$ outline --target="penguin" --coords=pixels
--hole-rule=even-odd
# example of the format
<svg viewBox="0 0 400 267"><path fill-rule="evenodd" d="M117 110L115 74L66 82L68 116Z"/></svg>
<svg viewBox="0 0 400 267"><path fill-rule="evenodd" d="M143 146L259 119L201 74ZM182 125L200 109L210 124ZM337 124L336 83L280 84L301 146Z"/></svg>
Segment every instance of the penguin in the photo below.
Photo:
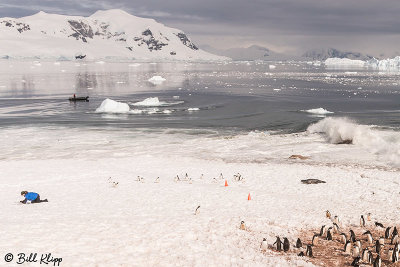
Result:
<svg viewBox="0 0 400 267"><path fill-rule="evenodd" d="M365 220L363 215L361 215L360 221L360 225L361 227L365 227Z"/></svg>
<svg viewBox="0 0 400 267"><path fill-rule="evenodd" d="M314 235L312 241L312 245L315 246L318 244L319 239L319 235L315 234Z"/></svg>
<svg viewBox="0 0 400 267"><path fill-rule="evenodd" d="M297 255L300 257L304 257L305 255L303 251L302 251Z"/></svg>
<svg viewBox="0 0 400 267"><path fill-rule="evenodd" d="M350 230L350 240L351 242L355 242L356 241L356 237L354 232L351 228Z"/></svg>
<svg viewBox="0 0 400 267"><path fill-rule="evenodd" d="M357 245L361 251L362 248L362 245L360 240L358 240L354 243L356 243L356 247Z"/></svg>
<svg viewBox="0 0 400 267"><path fill-rule="evenodd" d="M338 233L339 230L339 226L335 223L333 223L333 233Z"/></svg>
<svg viewBox="0 0 400 267"><path fill-rule="evenodd" d="M202 173L199 179L202 180L204 177L204 175Z"/></svg>
<svg viewBox="0 0 400 267"><path fill-rule="evenodd" d="M371 213L368 213L367 216L367 220L370 221L371 221Z"/></svg>
<svg viewBox="0 0 400 267"><path fill-rule="evenodd" d="M288 239L285 237L284 239L283 246L284 252L285 252L289 251L290 247L290 243Z"/></svg>
<svg viewBox="0 0 400 267"><path fill-rule="evenodd" d="M347 237L345 233L342 233L340 234L341 238L341 242L344 244L346 244L347 240Z"/></svg>
<svg viewBox="0 0 400 267"><path fill-rule="evenodd" d="M333 221L334 223L339 224L339 217L335 215Z"/></svg>
<svg viewBox="0 0 400 267"><path fill-rule="evenodd" d="M266 252L268 248L268 244L266 238L263 238L263 239L260 246L261 251L265 252L265 250Z"/></svg>
<svg viewBox="0 0 400 267"><path fill-rule="evenodd" d="M396 226L395 226L392 233L392 236L397 235L398 235L398 231Z"/></svg>
<svg viewBox="0 0 400 267"><path fill-rule="evenodd" d="M368 254L368 259L367 263L370 264L372 264L374 260L373 255L371 251L369 251Z"/></svg>
<svg viewBox="0 0 400 267"><path fill-rule="evenodd" d="M329 210L326 210L326 217L330 219L331 219L331 214Z"/></svg>
<svg viewBox="0 0 400 267"><path fill-rule="evenodd" d="M192 178L190 176L189 180L189 184L192 184L193 182Z"/></svg>
<svg viewBox="0 0 400 267"><path fill-rule="evenodd" d="M160 179L158 176L154 182L155 183L159 183Z"/></svg>
<svg viewBox="0 0 400 267"><path fill-rule="evenodd" d="M360 252L360 248L357 246L353 246L352 249L351 253L353 257L359 257Z"/></svg>
<svg viewBox="0 0 400 267"><path fill-rule="evenodd" d="M373 244L373 240L371 232L368 230L368 231L363 234L363 235L367 235L367 239L369 244Z"/></svg>
<svg viewBox="0 0 400 267"><path fill-rule="evenodd" d="M274 246L276 243L276 247L277 251L281 251L282 249L282 243L278 235L277 238L274 244L273 244Z"/></svg>
<svg viewBox="0 0 400 267"><path fill-rule="evenodd" d="M240 228L240 230L246 230L245 222L243 221L241 221Z"/></svg>
<svg viewBox="0 0 400 267"><path fill-rule="evenodd" d="M387 257L389 261L392 261L393 259L392 255L393 257L393 248L390 248L387 253Z"/></svg>
<svg viewBox="0 0 400 267"><path fill-rule="evenodd" d="M366 248L362 250L361 258L363 262L367 263L368 262L369 252L368 248Z"/></svg>
<svg viewBox="0 0 400 267"><path fill-rule="evenodd" d="M377 254L379 255L382 249L382 245L380 244L379 240L376 240L375 245L375 249Z"/></svg>
<svg viewBox="0 0 400 267"><path fill-rule="evenodd" d="M200 212L200 205L195 209L195 213L193 214L198 215Z"/></svg>
<svg viewBox="0 0 400 267"><path fill-rule="evenodd" d="M311 257L313 257L313 254L311 245L307 245L307 247L305 255Z"/></svg>
<svg viewBox="0 0 400 267"><path fill-rule="evenodd" d="M393 251L392 255L392 259L391 259L393 263L395 263L399 261L399 252L400 251L397 250Z"/></svg>
<svg viewBox="0 0 400 267"><path fill-rule="evenodd" d="M344 251L346 254L350 254L351 250L351 242L349 241L347 241L344 247Z"/></svg>
<svg viewBox="0 0 400 267"><path fill-rule="evenodd" d="M379 243L380 245L384 245L384 238L382 237L379 238Z"/></svg>
<svg viewBox="0 0 400 267"><path fill-rule="evenodd" d="M175 183L176 182L180 181L179 175L175 175L177 176L174 178Z"/></svg>
<svg viewBox="0 0 400 267"><path fill-rule="evenodd" d="M143 183L145 182L145 178L143 177L142 176L140 182Z"/></svg>
<svg viewBox="0 0 400 267"><path fill-rule="evenodd" d="M381 267L382 261L380 256L378 254L373 264L373 267Z"/></svg>
<svg viewBox="0 0 400 267"><path fill-rule="evenodd" d="M302 248L302 243L299 237L296 242L296 248Z"/></svg>
<svg viewBox="0 0 400 267"><path fill-rule="evenodd" d="M219 178L219 179L223 180L224 178L222 173L220 173Z"/></svg>
<svg viewBox="0 0 400 267"><path fill-rule="evenodd" d="M113 182L112 186L114 187L114 188L118 186L119 182Z"/></svg>
<svg viewBox="0 0 400 267"><path fill-rule="evenodd" d="M383 224L378 222L375 222L375 226L378 227L384 228Z"/></svg>
<svg viewBox="0 0 400 267"><path fill-rule="evenodd" d="M327 233L327 237L326 240L332 241L333 239L331 232L331 229L328 229Z"/></svg>
<svg viewBox="0 0 400 267"><path fill-rule="evenodd" d="M355 259L354 257L353 263L352 261L351 266L359 266L360 258L358 255Z"/></svg>
<svg viewBox="0 0 400 267"><path fill-rule="evenodd" d="M385 238L388 239L390 238L390 231L391 227L387 227L385 231Z"/></svg>
<svg viewBox="0 0 400 267"><path fill-rule="evenodd" d="M326 226L324 224L321 228L320 233L321 238L325 233L326 231Z"/></svg>
<svg viewBox="0 0 400 267"><path fill-rule="evenodd" d="M137 176L137 177L136 181L140 182L141 180L140 176Z"/></svg>
<svg viewBox="0 0 400 267"><path fill-rule="evenodd" d="M391 239L391 244L393 245L399 242L399 236L396 234L397 235L393 235Z"/></svg>

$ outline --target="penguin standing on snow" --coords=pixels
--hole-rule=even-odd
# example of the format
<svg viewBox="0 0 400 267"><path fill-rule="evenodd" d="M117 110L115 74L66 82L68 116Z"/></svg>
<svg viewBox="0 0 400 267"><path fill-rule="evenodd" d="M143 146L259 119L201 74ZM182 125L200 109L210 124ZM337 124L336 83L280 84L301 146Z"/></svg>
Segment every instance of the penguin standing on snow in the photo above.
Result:
<svg viewBox="0 0 400 267"><path fill-rule="evenodd" d="M339 226L335 223L333 223L333 233L338 233L339 231Z"/></svg>
<svg viewBox="0 0 400 267"><path fill-rule="evenodd" d="M198 215L200 212L200 206L198 206L195 210L195 215Z"/></svg>
<svg viewBox="0 0 400 267"><path fill-rule="evenodd" d="M392 233L392 237L394 235L398 235L398 231L396 226L395 226Z"/></svg>
<svg viewBox="0 0 400 267"><path fill-rule="evenodd" d="M299 237L296 242L296 248L302 248L302 243Z"/></svg>
<svg viewBox="0 0 400 267"><path fill-rule="evenodd" d="M312 245L315 246L318 244L319 239L319 235L318 234L314 234L312 241Z"/></svg>
<svg viewBox="0 0 400 267"><path fill-rule="evenodd" d="M363 234L363 235L367 235L367 239L369 244L373 244L373 240L371 232L369 230L364 233Z"/></svg>
<svg viewBox="0 0 400 267"><path fill-rule="evenodd" d="M383 247L380 243L379 240L376 240L375 245L375 249L377 254L380 255L381 251Z"/></svg>
<svg viewBox="0 0 400 267"><path fill-rule="evenodd" d="M392 261L393 259L393 248L390 248L387 253L387 257L389 261Z"/></svg>
<svg viewBox="0 0 400 267"><path fill-rule="evenodd" d="M260 247L261 251L265 252L265 250L266 252L268 248L268 244L266 238L263 238L263 242L262 240Z"/></svg>
<svg viewBox="0 0 400 267"><path fill-rule="evenodd" d="M380 256L378 254L373 264L373 267L381 267L382 261Z"/></svg>
<svg viewBox="0 0 400 267"><path fill-rule="evenodd" d="M313 257L313 254L311 245L307 245L306 254L305 252L306 256Z"/></svg>
<svg viewBox="0 0 400 267"><path fill-rule="evenodd" d="M344 247L344 251L346 254L350 254L351 252L351 242L349 241L347 241Z"/></svg>
<svg viewBox="0 0 400 267"><path fill-rule="evenodd" d="M368 254L368 259L367 263L370 264L372 264L374 260L373 255L371 251L369 251Z"/></svg>
<svg viewBox="0 0 400 267"><path fill-rule="evenodd" d="M340 234L341 238L341 242L344 244L346 244L347 240L347 237L345 233L342 233Z"/></svg>
<svg viewBox="0 0 400 267"><path fill-rule="evenodd" d="M240 230L246 230L246 226L244 222L245 221L241 221L240 228Z"/></svg>
<svg viewBox="0 0 400 267"><path fill-rule="evenodd" d="M326 231L326 227L324 224L321 228L320 232L320 236L323 237Z"/></svg>
<svg viewBox="0 0 400 267"><path fill-rule="evenodd" d="M329 228L327 232L327 236L326 240L332 241L333 239L331 232L331 228Z"/></svg>
<svg viewBox="0 0 400 267"><path fill-rule="evenodd" d="M398 261L399 259L399 248L398 244L396 244L393 250L392 257L392 262L394 263Z"/></svg>
<svg viewBox="0 0 400 267"><path fill-rule="evenodd" d="M360 221L360 225L361 227L365 227L365 220L363 215L361 215Z"/></svg>
<svg viewBox="0 0 400 267"><path fill-rule="evenodd" d="M352 253L351 253L353 257L359 257L360 251L359 247L355 245L355 246L352 247Z"/></svg>
<svg viewBox="0 0 400 267"><path fill-rule="evenodd" d="M284 252L285 252L289 251L290 245L290 244L289 240L285 237L284 239L283 246Z"/></svg>
<svg viewBox="0 0 400 267"><path fill-rule="evenodd" d="M277 251L281 251L282 249L282 243L278 235L277 238L274 244L273 244L274 246L276 243L276 247Z"/></svg>
<svg viewBox="0 0 400 267"><path fill-rule="evenodd" d="M335 215L333 219L333 223L339 224L339 217Z"/></svg>
<svg viewBox="0 0 400 267"><path fill-rule="evenodd" d="M390 231L391 227L387 227L385 231L385 238L388 239L390 238Z"/></svg>
<svg viewBox="0 0 400 267"><path fill-rule="evenodd" d="M154 182L155 183L159 183L160 179L158 176Z"/></svg>
<svg viewBox="0 0 400 267"><path fill-rule="evenodd" d="M367 263L368 261L369 253L367 252L369 252L368 248L364 248L366 249L363 249L361 256L362 261Z"/></svg>
<svg viewBox="0 0 400 267"><path fill-rule="evenodd" d="M355 258L354 257L353 263L352 261L351 266L359 266L360 261L360 257L359 256Z"/></svg>
<svg viewBox="0 0 400 267"><path fill-rule="evenodd" d="M350 240L351 242L355 242L356 241L356 237L354 232L351 228L350 230Z"/></svg>

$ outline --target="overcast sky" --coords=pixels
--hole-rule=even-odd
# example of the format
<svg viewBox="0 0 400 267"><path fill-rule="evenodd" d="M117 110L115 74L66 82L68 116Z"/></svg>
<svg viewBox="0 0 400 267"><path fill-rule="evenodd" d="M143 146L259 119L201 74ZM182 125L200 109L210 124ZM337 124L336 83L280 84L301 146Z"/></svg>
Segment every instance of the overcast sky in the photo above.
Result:
<svg viewBox="0 0 400 267"><path fill-rule="evenodd" d="M400 0L394 0L219 0L89 0L0 0L0 17L19 17L31 15L41 10L46 12L73 15L89 15L100 9L108 9L119 8L137 16L150 17L169 26L181 29L186 32L193 41L200 46L209 45L220 48L245 47L254 44L262 45L276 51L297 54L312 48L332 47L344 50L358 51L378 55L382 53L388 56L400 52Z"/></svg>

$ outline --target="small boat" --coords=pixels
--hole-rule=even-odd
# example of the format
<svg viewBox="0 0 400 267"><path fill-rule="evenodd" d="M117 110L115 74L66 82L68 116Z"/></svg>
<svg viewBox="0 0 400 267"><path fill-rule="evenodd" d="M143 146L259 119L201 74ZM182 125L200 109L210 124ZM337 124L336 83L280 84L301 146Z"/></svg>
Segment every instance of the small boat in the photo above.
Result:
<svg viewBox="0 0 400 267"><path fill-rule="evenodd" d="M77 97L73 96L75 97L71 97L70 96L69 101L75 101L73 102L80 101L84 101L89 102L89 96L83 97Z"/></svg>

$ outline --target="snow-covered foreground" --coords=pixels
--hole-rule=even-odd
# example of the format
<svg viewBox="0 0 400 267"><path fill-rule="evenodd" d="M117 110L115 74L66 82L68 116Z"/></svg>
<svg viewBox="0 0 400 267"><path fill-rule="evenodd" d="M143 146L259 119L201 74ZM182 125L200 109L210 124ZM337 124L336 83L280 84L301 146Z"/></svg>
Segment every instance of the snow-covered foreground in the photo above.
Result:
<svg viewBox="0 0 400 267"><path fill-rule="evenodd" d="M398 168L383 163L363 145L340 145L330 144L317 134L269 135L258 133L232 137L201 137L182 139L170 134L159 134L158 140L150 134L137 140L131 139L122 132L103 132L82 130L26 130L9 129L1 131L3 157L0 163L2 227L0 228L2 253L50 253L63 259L62 266L312 266L306 259L272 252L262 253L259 248L263 237L271 244L275 241L275 236L288 237L293 245L301 231L314 229L331 222L325 217L325 210L329 210L340 218L343 227L358 225L360 214L372 213L372 219L391 225L398 223L399 193ZM50 199L48 203L24 205L18 203L20 190L28 190L40 193L41 197ZM299 181L308 178L324 179L325 184L305 185ZM288 160L290 154L301 154L312 157L307 160ZM173 181L177 174L183 179L186 172L192 181ZM245 181L233 181L233 175L239 172ZM249 231L239 230L242 219ZM32 136L31 141L23 142L23 135ZM138 175L145 177L143 182L136 181ZM200 213L195 216L194 211L200 204ZM153 182L160 176L160 183ZM79 139L79 145L72 144ZM222 172L224 179L218 178ZM226 178L229 186L224 186Z"/></svg>

